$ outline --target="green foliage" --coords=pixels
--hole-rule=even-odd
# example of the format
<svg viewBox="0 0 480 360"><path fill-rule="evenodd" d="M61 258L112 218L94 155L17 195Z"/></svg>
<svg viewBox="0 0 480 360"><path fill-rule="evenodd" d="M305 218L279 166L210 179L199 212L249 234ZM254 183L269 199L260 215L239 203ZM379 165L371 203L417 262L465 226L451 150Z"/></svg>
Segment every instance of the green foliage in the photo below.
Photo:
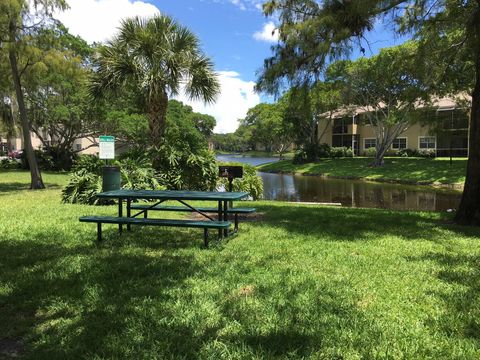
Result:
<svg viewBox="0 0 480 360"><path fill-rule="evenodd" d="M103 200L96 197L96 195L102 191L102 177L99 175L83 169L72 173L67 184L63 189L62 194L62 203L72 203L95 205L104 204Z"/></svg>
<svg viewBox="0 0 480 360"><path fill-rule="evenodd" d="M11 169L17 169L21 168L21 164L16 161L16 160L8 158L0 160L0 169L8 170Z"/></svg>
<svg viewBox="0 0 480 360"><path fill-rule="evenodd" d="M332 158L336 158L353 157L353 152L351 148L343 147L331 147L330 152L331 159Z"/></svg>
<svg viewBox="0 0 480 360"><path fill-rule="evenodd" d="M434 149L419 149L418 152L418 156L426 158L434 158L436 157L436 153Z"/></svg>
<svg viewBox="0 0 480 360"><path fill-rule="evenodd" d="M192 112L189 116L190 120L192 121L196 128L200 133L202 133L205 138L209 138L213 133L213 129L215 128L216 124L216 120L213 116L199 113ZM168 117L168 112L167 115Z"/></svg>
<svg viewBox="0 0 480 360"><path fill-rule="evenodd" d="M51 154L50 155L47 151L41 150L34 150L34 153L40 169L48 171L54 170L58 170ZM22 168L25 169L30 169L29 164L26 156L26 152L24 151L21 155L21 160Z"/></svg>
<svg viewBox="0 0 480 360"><path fill-rule="evenodd" d="M96 198L96 194L102 191L102 169L104 162L95 156L83 155L75 165L72 173L67 184L62 191L62 201L65 203L74 203L96 205L108 204L110 202ZM164 188L160 184L159 177L156 172L152 167L150 162L143 157L137 158L124 158L113 163L121 168L121 176L122 188L129 189L147 189L151 190Z"/></svg>
<svg viewBox="0 0 480 360"><path fill-rule="evenodd" d="M75 165L67 183L62 192L62 203L75 203L93 205L106 204L103 200L96 198L96 194L102 191L102 183L101 170L105 163L96 156L84 155L86 156L81 156Z"/></svg>
<svg viewBox="0 0 480 360"><path fill-rule="evenodd" d="M294 164L302 164L314 161L309 161L309 157L307 151L306 152L303 148L299 148L301 149L296 150L293 157L292 162Z"/></svg>
<svg viewBox="0 0 480 360"><path fill-rule="evenodd" d="M375 157L376 153L376 151L375 147L371 147L365 150L365 156L370 157Z"/></svg>
<svg viewBox="0 0 480 360"><path fill-rule="evenodd" d="M158 150L152 152L151 156L153 156L157 165L158 174L160 181L167 189L180 190L193 190L210 191L215 189L218 173L217 163L213 152L206 150L202 150L197 153L189 152L166 145L162 145Z"/></svg>
<svg viewBox="0 0 480 360"><path fill-rule="evenodd" d="M303 164L316 161L319 159L330 158L334 158L353 157L353 152L350 148L344 147L332 147L325 143L317 145L313 144L307 144L302 147L296 151L293 160L293 164ZM316 149L311 149L314 145ZM317 154L314 157L313 154Z"/></svg>
<svg viewBox="0 0 480 360"><path fill-rule="evenodd" d="M215 120L213 117L211 120L209 115L194 113L191 107L176 100L170 100L167 112L165 138L166 144L173 147L178 151L194 153L199 153L207 148L207 137L206 133L209 133L208 126L212 125L205 124L205 128L201 128L204 126L198 123L202 118L206 121Z"/></svg>
<svg viewBox="0 0 480 360"><path fill-rule="evenodd" d="M284 153L291 144L294 138L293 129L290 123L284 121L284 107L282 103L272 103L274 104L261 103L248 110L246 117L240 121L240 125L248 128L251 133L250 138L251 143L255 146L258 144L262 145L265 151L272 152Z"/></svg>
<svg viewBox="0 0 480 360"><path fill-rule="evenodd" d="M183 83L186 94L191 98L202 100L208 103L213 102L219 91L219 85L211 60L201 51L199 41L191 31L166 15L158 15L151 18L129 18L122 21L118 35L105 45L98 48L98 55L95 61L95 71L91 79L90 88L90 94L95 99L113 95L120 91L130 90L144 99L143 112L148 116L150 136L149 145L159 147L164 141L164 136L168 103L168 98L178 94Z"/></svg>
<svg viewBox="0 0 480 360"><path fill-rule="evenodd" d="M253 139L252 133L253 131L252 127L248 126L244 124L240 124L236 131L234 133L220 134L213 134L212 140L214 144L215 150L229 152L233 153L238 152L244 152L255 149L256 145Z"/></svg>
<svg viewBox="0 0 480 360"><path fill-rule="evenodd" d="M222 163L222 165L234 165L243 167L243 178L238 178L233 180L232 186L234 191L239 191L248 192L250 196L253 200L260 200L263 196L263 182L262 178L258 175L255 167L249 164L241 163L229 162L231 163ZM228 190L228 179L224 178L219 178L218 185Z"/></svg>

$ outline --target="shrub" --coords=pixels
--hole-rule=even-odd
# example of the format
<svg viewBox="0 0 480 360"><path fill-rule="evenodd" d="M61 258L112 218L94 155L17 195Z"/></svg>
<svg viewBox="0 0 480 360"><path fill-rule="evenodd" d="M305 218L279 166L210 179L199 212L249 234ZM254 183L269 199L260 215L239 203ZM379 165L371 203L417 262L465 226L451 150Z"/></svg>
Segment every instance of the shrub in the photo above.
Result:
<svg viewBox="0 0 480 360"><path fill-rule="evenodd" d="M353 157L353 152L350 148L344 147L332 147L331 150L331 157L334 158L349 157Z"/></svg>
<svg viewBox="0 0 480 360"><path fill-rule="evenodd" d="M128 159L128 158L118 162L121 172L122 188L127 189L150 190L165 188L160 184L159 178L152 166L146 158L132 159Z"/></svg>
<svg viewBox="0 0 480 360"><path fill-rule="evenodd" d="M240 163L222 163L222 165L232 165L243 166L243 178L239 179L234 179L232 184L233 186L233 191L241 191L248 192L250 196L253 200L260 200L263 196L263 182L262 178L258 175L254 166L248 164ZM228 178L219 178L217 188L222 188L228 189Z"/></svg>
<svg viewBox="0 0 480 360"><path fill-rule="evenodd" d="M96 198L96 194L102 191L102 169L104 162L95 156L85 155L80 157L74 167L68 183L62 191L62 201L65 203L77 203L94 205L98 205L110 203L111 202ZM121 168L122 188L129 189L163 189L159 182L159 178L152 166L145 157L144 159L124 159L113 163Z"/></svg>
<svg viewBox="0 0 480 360"><path fill-rule="evenodd" d="M321 144L320 144L318 148L318 157L321 158L330 158L331 156L331 146L325 143Z"/></svg>
<svg viewBox="0 0 480 360"><path fill-rule="evenodd" d="M418 156L426 158L435 158L436 156L436 151L433 149L422 149L418 150Z"/></svg>
<svg viewBox="0 0 480 360"><path fill-rule="evenodd" d="M402 157L415 157L419 156L418 151L413 149L408 149L402 149L398 151L398 155Z"/></svg>
<svg viewBox="0 0 480 360"><path fill-rule="evenodd" d="M15 159L9 158L5 158L7 159L2 159L0 162L0 169L6 169L4 170L11 169L17 169L21 168L21 164L17 161Z"/></svg>
<svg viewBox="0 0 480 360"><path fill-rule="evenodd" d="M53 157L45 151L43 150L34 150L35 156L37 160L38 165L41 170L52 171L52 170L56 170L55 165L53 159ZM21 160L22 168L26 170L30 169L26 154L26 150L21 153Z"/></svg>
<svg viewBox="0 0 480 360"><path fill-rule="evenodd" d="M391 150L387 150L385 154L386 157L398 157L399 155L399 150L395 150L389 149Z"/></svg>
<svg viewBox="0 0 480 360"><path fill-rule="evenodd" d="M213 152L206 150L201 150L196 154L186 151L181 151L167 145L163 145L160 149L156 150L153 154L155 166L158 172L160 183L164 185L167 189L178 190L189 190L210 191L215 189L218 175L217 161Z"/></svg>
<svg viewBox="0 0 480 360"><path fill-rule="evenodd" d="M308 162L308 157L306 151L302 148L298 150L296 150L294 155L293 160L292 159L293 164L303 164Z"/></svg>
<svg viewBox="0 0 480 360"><path fill-rule="evenodd" d="M102 180L101 176L83 169L72 173L68 182L62 191L62 202L67 203L74 203L96 205L105 204L102 200L97 198L96 194L102 191Z"/></svg>
<svg viewBox="0 0 480 360"><path fill-rule="evenodd" d="M67 171L71 170L73 165L78 158L78 156L70 150L66 151L55 146L50 147L39 150L34 150L37 161L39 166L41 170L52 171ZM25 151L23 151L21 155L22 165L23 169L29 169L29 166Z"/></svg>
<svg viewBox="0 0 480 360"><path fill-rule="evenodd" d="M365 150L365 156L370 157L375 157L376 153L376 148L374 147L370 147Z"/></svg>

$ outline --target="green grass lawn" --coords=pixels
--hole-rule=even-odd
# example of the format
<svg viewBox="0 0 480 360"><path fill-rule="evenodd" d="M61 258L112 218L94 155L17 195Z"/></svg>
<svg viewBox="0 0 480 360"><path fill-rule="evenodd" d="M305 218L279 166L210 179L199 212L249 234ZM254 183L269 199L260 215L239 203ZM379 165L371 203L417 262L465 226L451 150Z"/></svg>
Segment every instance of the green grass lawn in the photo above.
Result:
<svg viewBox="0 0 480 360"><path fill-rule="evenodd" d="M466 170L466 159L453 159L451 166L449 159L445 158L430 159L420 158L385 158L385 166L376 168L368 166L372 162L371 158L360 157L356 158L323 159L318 162L297 165L288 160L265 164L258 167L260 171L271 172L277 172L298 173L312 175L322 175L341 178L352 178L382 181L389 181L429 185L440 184L457 184L461 185L464 183Z"/></svg>
<svg viewBox="0 0 480 360"><path fill-rule="evenodd" d="M202 232L198 230L138 228L119 237L114 226L105 226L105 242L96 247L96 226L78 223L78 216L92 214L115 214L116 208L60 204L60 186L65 183L66 175L45 174L48 190L31 192L27 189L28 173L0 171L0 358L16 353L25 358L40 359L100 358L219 359L308 358L317 359L479 359L480 352L480 229L450 225L447 214L304 206L271 202L255 202L260 217L255 221L240 223L240 235L222 244L202 249Z"/></svg>

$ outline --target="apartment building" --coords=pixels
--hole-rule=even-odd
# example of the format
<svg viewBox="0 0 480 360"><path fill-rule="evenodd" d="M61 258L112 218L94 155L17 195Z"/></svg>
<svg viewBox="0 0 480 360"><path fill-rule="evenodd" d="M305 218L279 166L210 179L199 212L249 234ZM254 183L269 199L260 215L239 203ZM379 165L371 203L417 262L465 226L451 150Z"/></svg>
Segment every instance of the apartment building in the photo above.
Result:
<svg viewBox="0 0 480 360"><path fill-rule="evenodd" d="M24 149L24 141L19 129L16 136L7 138L5 135L0 134L0 155L5 154L11 152L16 152ZM99 150L98 145L91 146L93 145L95 139L85 137L76 140L73 145L73 150L78 152L81 154L98 154ZM41 149L43 145L39 137L35 133L31 132L30 135L33 149ZM43 134L43 137L52 141L47 134Z"/></svg>
<svg viewBox="0 0 480 360"><path fill-rule="evenodd" d="M391 147L391 151L396 151L404 149L421 150L426 150L430 149L435 151L436 156L448 156L463 157L468 155L469 108L458 106L455 100L450 98L443 98L433 102L428 108L419 107L415 122L403 133L395 139ZM339 111L330 116L319 121L318 128L320 143L325 143L333 147L347 147L353 149L356 155L365 155L366 149L375 148L376 144L375 132L367 118L365 110L356 109L347 111Z"/></svg>

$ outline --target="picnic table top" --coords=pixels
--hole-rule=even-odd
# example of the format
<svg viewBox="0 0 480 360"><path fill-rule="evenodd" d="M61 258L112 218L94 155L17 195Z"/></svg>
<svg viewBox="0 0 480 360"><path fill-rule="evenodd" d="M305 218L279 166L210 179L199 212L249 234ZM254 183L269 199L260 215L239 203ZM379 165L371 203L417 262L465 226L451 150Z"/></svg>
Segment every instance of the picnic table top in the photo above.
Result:
<svg viewBox="0 0 480 360"><path fill-rule="evenodd" d="M155 199L166 200L170 199L175 200L200 200L223 201L228 201L239 200L248 197L248 192L223 192L213 191L211 192L207 191L159 190L132 190L122 189L120 190L114 190L97 194L97 197L104 198L114 198L147 199Z"/></svg>

